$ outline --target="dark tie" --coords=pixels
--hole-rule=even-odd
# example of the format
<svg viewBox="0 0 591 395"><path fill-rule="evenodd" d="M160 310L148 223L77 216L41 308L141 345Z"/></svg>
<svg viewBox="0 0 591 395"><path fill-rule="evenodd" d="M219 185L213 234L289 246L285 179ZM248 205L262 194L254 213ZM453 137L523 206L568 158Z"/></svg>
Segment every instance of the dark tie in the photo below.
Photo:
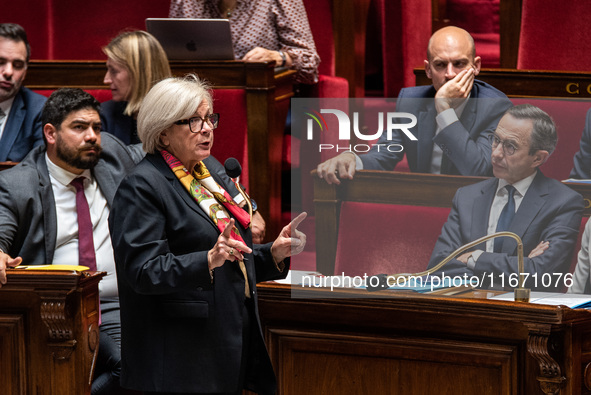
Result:
<svg viewBox="0 0 591 395"><path fill-rule="evenodd" d="M89 208L89 206L84 193L84 184L83 186L84 177L78 177L71 182L70 184L76 188L76 203L78 223L79 256L79 265L90 267L90 270L95 271L97 270L93 238L93 231Z"/></svg>
<svg viewBox="0 0 591 395"><path fill-rule="evenodd" d="M6 116L5 112L0 108L0 127L3 123L3 121Z"/></svg>
<svg viewBox="0 0 591 395"><path fill-rule="evenodd" d="M501 213L497 225L496 232L507 231L515 214L515 205L514 198L515 188L511 185L504 186L508 193L508 200ZM494 252L500 252L504 237L497 237L494 241Z"/></svg>

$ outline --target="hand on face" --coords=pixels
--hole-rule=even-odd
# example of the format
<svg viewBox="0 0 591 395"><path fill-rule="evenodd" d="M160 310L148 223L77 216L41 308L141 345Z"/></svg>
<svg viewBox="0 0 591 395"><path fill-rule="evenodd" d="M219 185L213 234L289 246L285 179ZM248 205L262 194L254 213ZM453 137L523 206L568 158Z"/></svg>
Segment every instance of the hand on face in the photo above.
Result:
<svg viewBox="0 0 591 395"><path fill-rule="evenodd" d="M469 96L473 86L475 77L475 73L474 68L470 67L463 70L452 79L446 82L437 92L435 96L435 106L438 113L446 110L450 108L456 108Z"/></svg>

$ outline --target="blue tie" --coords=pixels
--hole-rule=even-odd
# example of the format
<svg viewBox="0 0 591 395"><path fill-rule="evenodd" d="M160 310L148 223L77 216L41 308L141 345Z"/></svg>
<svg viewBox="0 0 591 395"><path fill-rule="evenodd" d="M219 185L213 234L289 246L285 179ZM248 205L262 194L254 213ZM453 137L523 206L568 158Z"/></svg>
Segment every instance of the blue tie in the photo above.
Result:
<svg viewBox="0 0 591 395"><path fill-rule="evenodd" d="M511 185L504 186L508 192L508 200L501 213L497 225L496 232L504 231L508 230L512 220L515 214L515 205L514 198L515 188ZM500 252L504 237L498 237L494 239L494 252Z"/></svg>

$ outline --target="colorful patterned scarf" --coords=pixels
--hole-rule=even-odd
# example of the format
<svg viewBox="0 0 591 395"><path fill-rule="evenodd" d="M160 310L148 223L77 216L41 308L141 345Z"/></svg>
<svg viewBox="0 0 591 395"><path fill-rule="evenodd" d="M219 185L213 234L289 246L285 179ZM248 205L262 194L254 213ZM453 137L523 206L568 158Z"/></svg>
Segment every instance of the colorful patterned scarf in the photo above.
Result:
<svg viewBox="0 0 591 395"><path fill-rule="evenodd" d="M238 206L236 204L231 197L212 177L203 162L198 163L191 174L178 159L165 150L160 150L161 154L177 178L199 205L202 210L210 217L221 233L230 221L230 218L226 211L227 210L246 229L250 224L250 217L248 213ZM239 265L245 279L245 295L250 298L248 280L245 266L243 261L239 261ZM231 232L231 238L246 244L240 234L238 229L234 226Z"/></svg>

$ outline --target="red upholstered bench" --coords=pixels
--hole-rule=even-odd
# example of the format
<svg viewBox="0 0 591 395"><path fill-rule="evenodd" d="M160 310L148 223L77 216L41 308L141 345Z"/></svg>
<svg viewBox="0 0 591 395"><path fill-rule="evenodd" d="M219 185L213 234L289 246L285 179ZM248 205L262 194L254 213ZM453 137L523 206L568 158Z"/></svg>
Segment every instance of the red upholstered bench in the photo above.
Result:
<svg viewBox="0 0 591 395"><path fill-rule="evenodd" d="M414 273L426 270L433 248L450 211L450 208L400 205L354 202L344 202L341 206L335 268L335 275L363 276L384 273L390 274L399 273Z"/></svg>
<svg viewBox="0 0 591 395"><path fill-rule="evenodd" d="M110 89L85 89L85 91L89 93L95 97L98 101L102 103L112 99L112 95ZM35 89L34 91L44 96L49 97L54 91L54 89Z"/></svg>
<svg viewBox="0 0 591 395"><path fill-rule="evenodd" d="M567 179L573 166L573 158L575 154L579 149L580 140L585 123L587 110L591 107L591 102L585 101L578 101L563 99L543 99L521 98L512 98L511 100L515 105L527 103L537 106L548 113L553 119L556 124L558 136L558 142L557 147L546 163L541 166L541 170L546 176L560 180Z"/></svg>

